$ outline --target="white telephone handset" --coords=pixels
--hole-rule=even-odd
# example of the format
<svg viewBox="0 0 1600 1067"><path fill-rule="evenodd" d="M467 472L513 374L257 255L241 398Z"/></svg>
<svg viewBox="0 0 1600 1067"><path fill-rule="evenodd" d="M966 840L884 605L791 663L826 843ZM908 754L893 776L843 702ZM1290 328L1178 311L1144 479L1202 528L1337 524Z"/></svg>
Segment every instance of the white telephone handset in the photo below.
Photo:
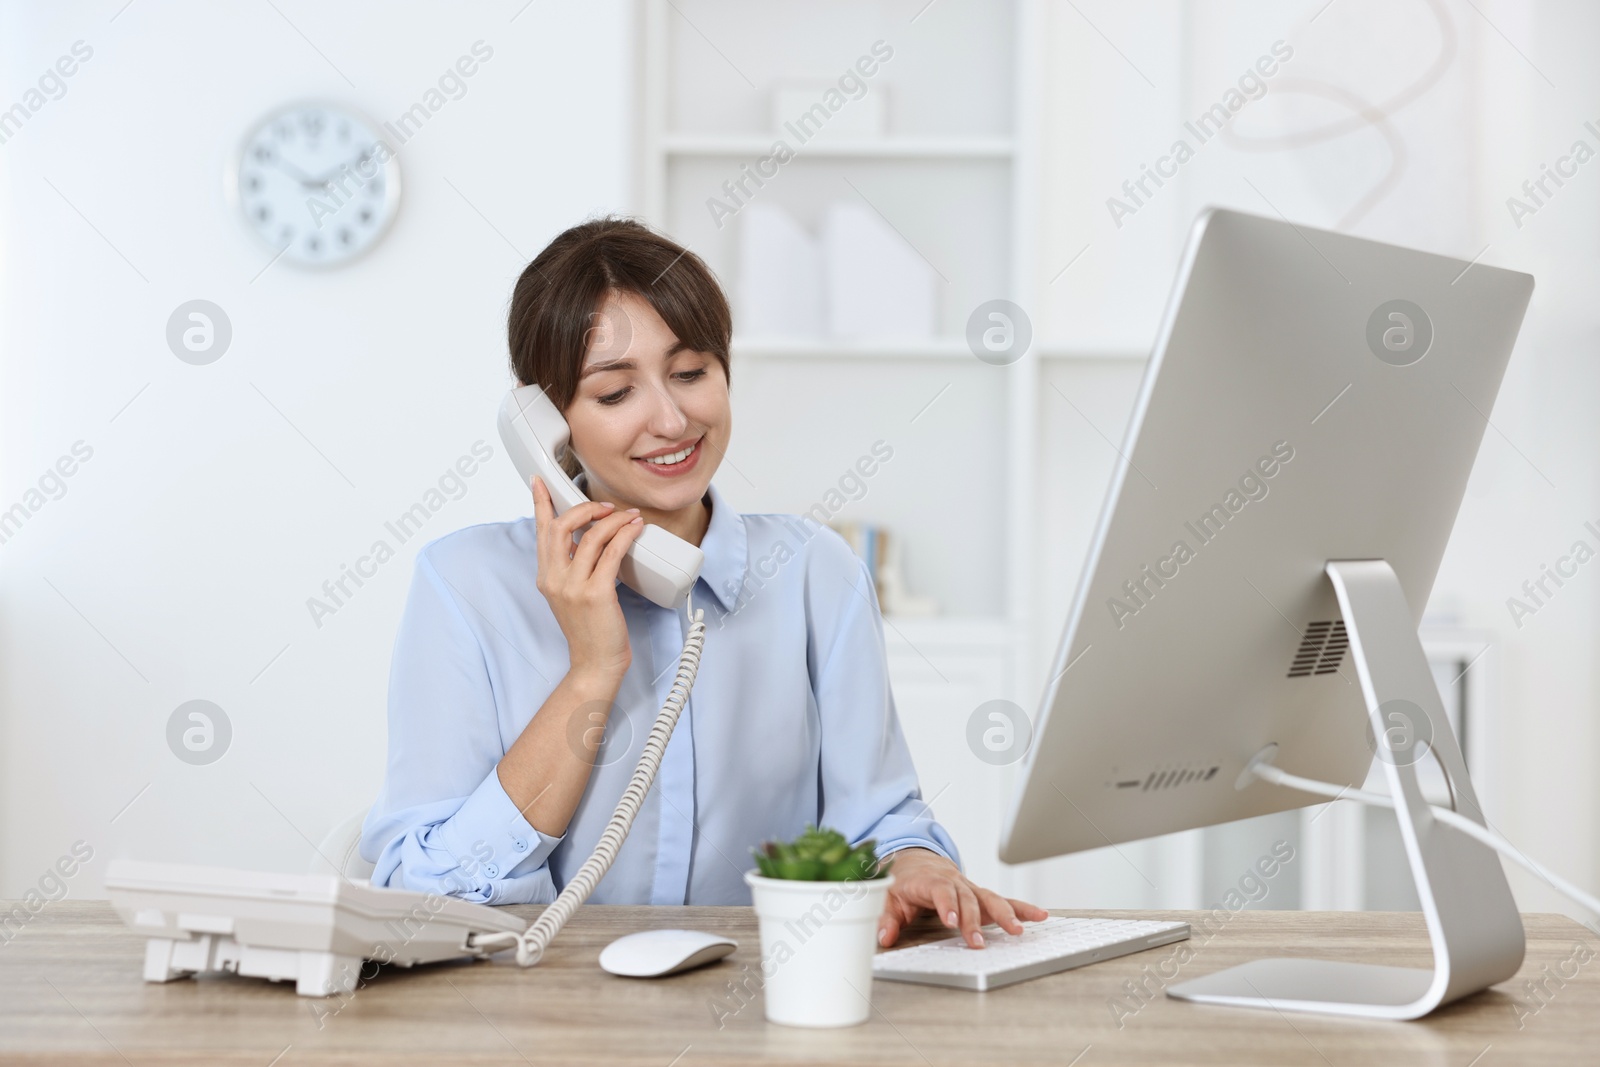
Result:
<svg viewBox="0 0 1600 1067"><path fill-rule="evenodd" d="M501 405L498 421L500 436L526 488L537 473L549 489L557 515L588 500L556 460L571 438L567 423L539 385L530 385L510 390ZM701 550L658 526L647 524L629 549L619 568L619 580L659 606L673 608L682 604L697 578L704 558Z"/></svg>
<svg viewBox="0 0 1600 1067"><path fill-rule="evenodd" d="M669 609L685 603L690 624L674 683L650 731L635 771L594 851L549 907L521 934L508 932L470 935L469 946L491 952L515 946L519 966L533 966L574 911L589 896L613 862L655 778L668 743L696 678L705 633L704 610L694 609L690 594L704 559L701 549L654 525L645 525L618 569L621 580L651 601ZM587 499L555 460L571 438L566 422L539 385L514 388L501 404L498 421L501 438L526 487L537 473L548 485L557 514Z"/></svg>

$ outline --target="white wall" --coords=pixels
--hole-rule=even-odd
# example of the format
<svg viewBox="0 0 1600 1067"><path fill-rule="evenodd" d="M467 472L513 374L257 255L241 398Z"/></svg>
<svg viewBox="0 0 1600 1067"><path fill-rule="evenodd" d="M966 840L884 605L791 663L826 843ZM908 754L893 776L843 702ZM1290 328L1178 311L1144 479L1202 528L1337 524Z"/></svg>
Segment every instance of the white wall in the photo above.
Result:
<svg viewBox="0 0 1600 1067"><path fill-rule="evenodd" d="M79 838L96 850L73 895L96 895L106 858L121 855L301 870L333 821L372 800L382 775L388 654L417 546L470 523L507 518L527 506L491 425L506 380L503 314L515 274L554 233L593 212L632 208L633 16L629 3L448 5L393 3L216 5L194 0L6 5L0 9L0 92L17 96L78 39L94 54L0 151L0 508L8 508L80 439L94 454L0 551L0 897L17 897ZM368 257L333 272L296 271L256 242L223 197L223 167L248 128L266 111L293 99L324 96L386 121L399 116L480 38L494 55L399 152L405 193L395 227ZM496 457L335 615L316 627L305 604L481 438ZM219 362L199 368L178 361L163 340L168 315L194 297L217 302L233 322L233 345ZM227 756L207 767L183 764L167 749L166 721L179 704L199 697L222 706L234 729Z"/></svg>

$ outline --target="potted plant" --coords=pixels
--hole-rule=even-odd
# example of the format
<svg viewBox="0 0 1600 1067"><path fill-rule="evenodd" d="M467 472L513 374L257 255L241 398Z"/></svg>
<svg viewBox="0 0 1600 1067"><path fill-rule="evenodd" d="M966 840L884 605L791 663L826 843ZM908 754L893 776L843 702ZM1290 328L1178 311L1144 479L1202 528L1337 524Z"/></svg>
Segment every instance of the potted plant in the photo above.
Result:
<svg viewBox="0 0 1600 1067"><path fill-rule="evenodd" d="M764 1000L767 1020L786 1025L808 1027L835 1027L859 1024L869 1017L877 922L884 909L887 892L893 882L888 863L879 862L872 838L853 848L841 833L810 824L792 843L770 842L752 849L758 868L745 874L760 927Z"/></svg>

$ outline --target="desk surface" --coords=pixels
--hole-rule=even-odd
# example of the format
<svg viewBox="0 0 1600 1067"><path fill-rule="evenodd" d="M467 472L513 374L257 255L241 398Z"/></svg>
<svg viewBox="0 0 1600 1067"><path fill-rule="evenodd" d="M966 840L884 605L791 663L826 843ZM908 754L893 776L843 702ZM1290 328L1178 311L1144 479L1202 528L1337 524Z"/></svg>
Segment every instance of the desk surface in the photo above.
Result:
<svg viewBox="0 0 1600 1067"><path fill-rule="evenodd" d="M1387 1064L1493 1067L1506 1063L1593 1064L1600 1055L1600 947L1582 925L1555 915L1525 915L1528 957L1516 979L1412 1023L1379 1023L1192 1005L1158 995L1142 1005L1128 995L1123 983L1143 980L1151 990L1170 946L984 993L880 981L873 984L873 1017L860 1027L805 1031L766 1023L759 997L742 1010L728 989L748 968L759 977L759 941L752 910L740 907L583 907L533 970L519 970L506 952L491 961L384 970L346 998L303 999L288 985L224 974L157 985L141 981L144 938L124 928L105 901L49 903L10 943L0 943L0 1062L217 1065L394 1064L496 1065L598 1063L683 1067L707 1063L842 1063L928 1065L963 1063L1112 1064ZM1431 965L1421 917L1402 913L1241 912L1205 940L1197 933L1181 979L1267 955L1306 955L1413 966ZM715 965L665 980L625 980L599 970L595 956L610 940L632 930L679 926L726 933L740 941L739 951ZM901 945L948 936L929 919L902 936ZM1197 921L1202 912L1070 912ZM542 908L520 905L509 910L532 918ZM1538 997L1524 982L1544 982Z"/></svg>

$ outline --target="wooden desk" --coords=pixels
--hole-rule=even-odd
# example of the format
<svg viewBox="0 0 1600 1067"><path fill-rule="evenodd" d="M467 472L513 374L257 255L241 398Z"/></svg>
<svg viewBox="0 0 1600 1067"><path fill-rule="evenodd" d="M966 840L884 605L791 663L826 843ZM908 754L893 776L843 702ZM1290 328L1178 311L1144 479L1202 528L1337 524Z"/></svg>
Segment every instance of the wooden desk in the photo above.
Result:
<svg viewBox="0 0 1600 1067"><path fill-rule="evenodd" d="M383 971L345 1000L300 998L290 985L224 975L152 985L140 980L144 939L123 927L105 901L51 903L0 952L0 1063L188 1064L293 1067L305 1064L501 1065L602 1063L681 1067L707 1063L1027 1064L1298 1064L1490 1067L1513 1063L1592 1065L1600 1061L1600 946L1585 927L1557 915L1526 915L1528 958L1517 979L1412 1023L1375 1023L1186 1004L1158 995L1142 1005L1126 996L1124 983L1141 981L1174 952L1172 945L982 994L892 982L874 982L872 1019L858 1028L805 1031L766 1023L759 998L740 1011L728 988L747 966L759 977L759 942L752 912L742 907L583 907L533 970L519 970L506 952L492 961ZM1242 912L1197 949L1183 975L1205 973L1266 954L1302 955L1426 967L1430 959L1420 916L1397 913ZM741 949L716 965L664 980L619 979L597 968L597 952L614 937L638 929L675 926L728 933ZM947 935L929 921L911 930L902 945ZM1193 913L1072 913L1197 920ZM1523 988L1527 979L1546 981L1542 1002ZM531 918L541 908L513 907Z"/></svg>

